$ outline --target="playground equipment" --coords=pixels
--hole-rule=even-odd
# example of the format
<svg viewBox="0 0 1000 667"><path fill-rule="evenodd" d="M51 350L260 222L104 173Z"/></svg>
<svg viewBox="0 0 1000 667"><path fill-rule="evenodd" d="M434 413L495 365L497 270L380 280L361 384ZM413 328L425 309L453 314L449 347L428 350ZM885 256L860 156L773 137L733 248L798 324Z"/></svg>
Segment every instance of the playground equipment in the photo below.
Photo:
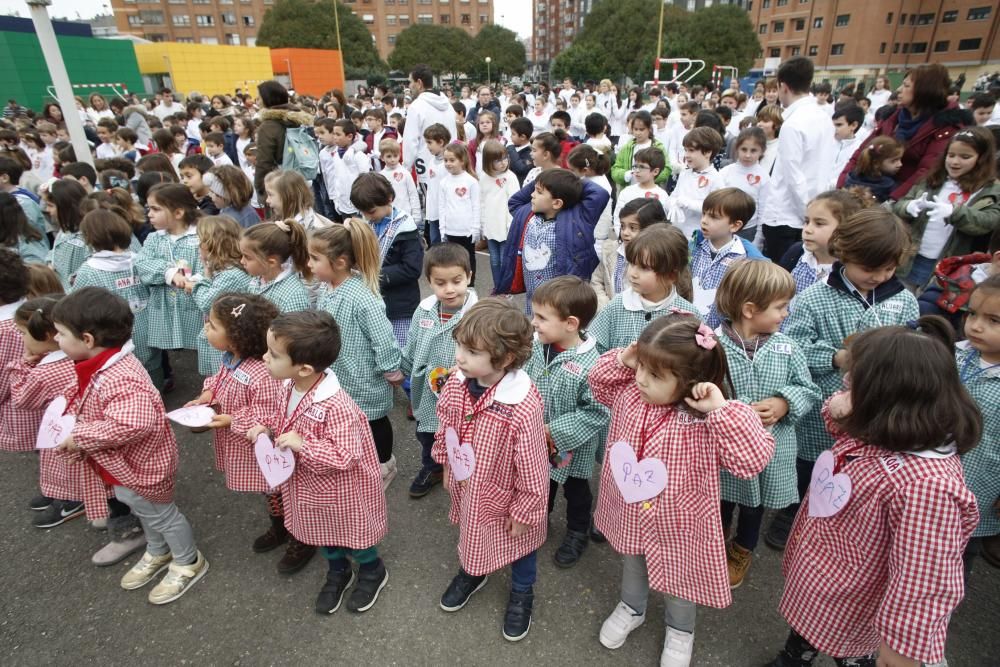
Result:
<svg viewBox="0 0 1000 667"><path fill-rule="evenodd" d="M660 58L655 62L654 75L654 79L643 83L646 87L653 86L657 86L661 84L660 75L661 65L665 64L672 65L672 77L662 83L679 82L687 83L705 69L705 64L704 60L684 58Z"/></svg>
<svg viewBox="0 0 1000 667"><path fill-rule="evenodd" d="M89 83L87 84L71 84L74 90L84 89L85 90L93 90L101 88L110 89L113 94L126 102L129 92L124 83ZM54 99L57 98L55 87L51 85L45 88L49 96Z"/></svg>
<svg viewBox="0 0 1000 667"><path fill-rule="evenodd" d="M711 80L717 90L722 89L727 77L733 82L739 82L739 71L735 66L719 65L713 65Z"/></svg>

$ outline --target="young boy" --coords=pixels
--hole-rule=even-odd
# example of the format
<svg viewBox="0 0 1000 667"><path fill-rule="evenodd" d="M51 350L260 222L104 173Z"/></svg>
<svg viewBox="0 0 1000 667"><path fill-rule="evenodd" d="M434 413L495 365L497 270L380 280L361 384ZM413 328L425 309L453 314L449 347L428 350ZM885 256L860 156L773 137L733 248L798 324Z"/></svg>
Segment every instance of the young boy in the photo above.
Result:
<svg viewBox="0 0 1000 667"><path fill-rule="evenodd" d="M655 199L661 202L666 212L668 196L665 190L656 185L656 179L665 166L665 157L662 151L654 147L638 150L633 157L633 181L619 193L615 209L613 213L613 224L616 237L620 234L620 213L625 204L637 198Z"/></svg>
<svg viewBox="0 0 1000 667"><path fill-rule="evenodd" d="M121 127L115 133L115 144L121 157L125 158L133 162L137 162L140 156L138 151L135 147L135 144L138 139L138 135L132 128L126 127Z"/></svg>
<svg viewBox="0 0 1000 667"><path fill-rule="evenodd" d="M267 349L263 359L272 377L285 381L285 393L278 412L266 424L253 427L246 435L254 444L261 435L268 435L280 450L291 450L298 464L282 488L285 525L294 538L305 544L321 545L328 562L328 574L315 603L316 613L331 614L338 610L347 589L357 580L357 584L348 601L348 610L358 613L371 609L388 580L388 573L376 547L387 533L386 507L374 441L366 416L341 386L336 374L328 368L336 361L341 349L340 328L328 312L314 310L285 313L274 319L267 333ZM359 564L356 577L348 556Z"/></svg>
<svg viewBox="0 0 1000 667"><path fill-rule="evenodd" d="M399 210L407 213L412 217L418 228L423 228L422 217L419 200L419 194L411 174L401 166L401 148L397 140L391 137L385 137L377 145L379 155L383 166L380 172L392 184L395 194L394 204Z"/></svg>
<svg viewBox="0 0 1000 667"><path fill-rule="evenodd" d="M668 125L669 109L661 105L654 107L650 113L654 124L653 133L654 137L658 140L666 147L669 143L672 132Z"/></svg>
<svg viewBox="0 0 1000 667"><path fill-rule="evenodd" d="M100 142L96 149L96 159L108 159L118 156L118 150L113 142L118 126L114 119L108 118L101 118L98 122L96 128L96 132Z"/></svg>
<svg viewBox="0 0 1000 667"><path fill-rule="evenodd" d="M159 606L178 599L208 571L209 563L197 548L189 522L172 501L178 461L177 443L166 418L162 398L138 359L132 353L133 313L125 300L99 287L85 287L63 298L54 308L53 314L59 346L76 365L78 389L66 412L77 420L68 437L57 446L59 450L79 461L86 506L105 506L109 486L119 502L126 504L141 522L147 543L145 555L120 579L124 590L141 589L166 567L167 575L149 592L148 601Z"/></svg>
<svg viewBox="0 0 1000 667"><path fill-rule="evenodd" d="M208 188L203 181L203 175L213 167L212 159L205 155L195 154L182 159L178 165L181 183L187 187L198 202L199 209L207 215L218 215L219 210L213 202Z"/></svg>
<svg viewBox="0 0 1000 667"><path fill-rule="evenodd" d="M988 93L977 93L970 98L968 102L970 108L977 126L984 126L989 125L993 114L996 103L995 97Z"/></svg>
<svg viewBox="0 0 1000 667"><path fill-rule="evenodd" d="M834 162L831 169L827 183L827 189L836 189L837 180L850 158L871 132L862 128L864 121L864 112L859 105L849 104L837 108L833 114L834 137L836 141L836 149Z"/></svg>
<svg viewBox="0 0 1000 667"><path fill-rule="evenodd" d="M593 398L587 380L588 373L599 357L595 339L581 335L597 312L597 297L591 285L574 276L560 276L541 285L532 296L532 325L535 331L532 353L525 370L537 386L545 405L545 432L550 463L549 478L548 513L552 512L558 488L562 484L567 506L566 511L567 531L562 543L553 556L557 567L566 568L575 565L588 545L593 498L588 481L592 474L598 448L603 441L609 418L609 411Z"/></svg>
<svg viewBox="0 0 1000 667"><path fill-rule="evenodd" d="M371 156L373 171L381 171L382 165L379 148L382 140L387 138L398 139L397 131L391 127L386 127L386 114L381 108L373 107L365 110L364 115L364 121L369 131L365 139L366 152Z"/></svg>
<svg viewBox="0 0 1000 667"><path fill-rule="evenodd" d="M523 185L526 176L534 166L531 156L531 145L530 141L533 130L531 121L522 117L515 117L509 122L510 132L510 143L507 147L510 170L517 176L520 185Z"/></svg>
<svg viewBox="0 0 1000 667"><path fill-rule="evenodd" d="M722 187L722 179L712 163L712 158L722 149L723 141L717 130L707 127L699 127L693 129L686 134L683 141L687 166L679 175L677 184L670 196L668 219L677 226L688 239L698 230L701 221L702 205L708 194Z"/></svg>
<svg viewBox="0 0 1000 667"><path fill-rule="evenodd" d="M585 128L587 137L585 143L608 156L609 160L613 162L613 144L606 134L608 129L608 124L607 119L602 113L595 111L586 116L585 123Z"/></svg>
<svg viewBox="0 0 1000 667"><path fill-rule="evenodd" d="M697 102L690 101L680 105L678 116L680 121L670 125L670 136L669 141L664 143L667 153L670 168L675 180L686 167L683 141L684 137L693 127L695 119L700 108Z"/></svg>
<svg viewBox="0 0 1000 667"><path fill-rule="evenodd" d="M332 200L336 181L334 155L337 149L334 143L333 131L336 121L331 118L319 118L315 120L314 131L320 146L319 156L320 164L320 179L322 187L315 194L315 208L332 219L337 219L338 215Z"/></svg>
<svg viewBox="0 0 1000 667"><path fill-rule="evenodd" d="M431 157L427 164L424 220L425 224L425 235L428 245L433 245L441 242L439 219L439 199L440 181L445 172L443 157L444 149L451 139L451 134L447 127L438 122L427 127L423 134L427 149Z"/></svg>
<svg viewBox="0 0 1000 667"><path fill-rule="evenodd" d="M330 198L333 202L338 216L342 219L357 215L358 211L351 202L350 194L352 186L358 175L372 170L371 161L365 151L365 145L354 122L344 119L333 122L332 135L332 143L328 151L332 159L333 189L328 191Z"/></svg>
<svg viewBox="0 0 1000 667"><path fill-rule="evenodd" d="M416 437L422 448L422 466L410 485L409 496L417 499L428 494L434 486L442 481L442 466L434 461L431 455L435 433L439 427L436 409L439 393L448 377L450 368L454 365L455 343L452 334L461 317L478 301L477 293L468 287L472 275L468 252L463 246L451 243L440 243L428 249L424 256L423 272L433 291L432 295L421 301L413 316L400 363L400 370L410 378L410 400L416 424Z"/></svg>
<svg viewBox="0 0 1000 667"><path fill-rule="evenodd" d="M188 143L195 146L201 143L202 139L202 134L199 127L205 116L205 111L201 104L196 102L189 102L186 107L187 113L187 119L185 125L185 129Z"/></svg>
<svg viewBox="0 0 1000 667"><path fill-rule="evenodd" d="M38 177L43 183L52 178L54 174L55 162L53 145L58 141L58 130L55 124L47 122L41 122L37 124L38 135L44 146L35 156L33 162L33 170Z"/></svg>
<svg viewBox="0 0 1000 667"><path fill-rule="evenodd" d="M230 157L225 153L225 135L220 132L211 132L205 138L205 153L211 160L214 166L232 165L234 164Z"/></svg>
<svg viewBox="0 0 1000 667"><path fill-rule="evenodd" d="M98 183L98 176L94 167L88 163L84 162L71 162L60 165L60 171L61 177L75 180L83 186L88 195L93 193Z"/></svg>
<svg viewBox="0 0 1000 667"><path fill-rule="evenodd" d="M20 181L24 172L24 168L20 162L11 157L0 156L0 192L5 192L14 196L17 200L29 222L41 235L47 246L47 225L41 209L39 197L32 192L19 186Z"/></svg>
<svg viewBox="0 0 1000 667"><path fill-rule="evenodd" d="M527 374L521 368L531 355L532 329L528 320L506 299L486 299L470 307L454 330L457 371L452 373L441 392L437 409L439 424L432 452L433 459L444 466L444 482L451 495L450 522L459 524L459 571L441 598L440 606L446 612L457 612L486 584L488 574L511 564L511 590L503 625L503 637L514 642L526 636L530 627L537 567L537 551L546 538L545 496L548 471L544 438L543 401Z"/></svg>

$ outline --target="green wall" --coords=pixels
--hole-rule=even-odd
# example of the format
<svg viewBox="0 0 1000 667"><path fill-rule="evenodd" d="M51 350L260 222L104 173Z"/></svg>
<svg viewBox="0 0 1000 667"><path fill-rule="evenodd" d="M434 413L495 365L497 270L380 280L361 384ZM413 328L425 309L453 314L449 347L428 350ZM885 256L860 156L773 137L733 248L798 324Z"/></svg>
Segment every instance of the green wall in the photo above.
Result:
<svg viewBox="0 0 1000 667"><path fill-rule="evenodd" d="M143 91L143 84L131 42L127 40L114 40L68 36L56 36L72 84L125 82L129 91ZM36 35L32 33L0 31L0 104L6 105L7 98L15 98L22 105L40 111L43 103L49 99L46 89L51 81ZM94 91L111 97L110 88L94 89L74 89L74 93L85 98Z"/></svg>

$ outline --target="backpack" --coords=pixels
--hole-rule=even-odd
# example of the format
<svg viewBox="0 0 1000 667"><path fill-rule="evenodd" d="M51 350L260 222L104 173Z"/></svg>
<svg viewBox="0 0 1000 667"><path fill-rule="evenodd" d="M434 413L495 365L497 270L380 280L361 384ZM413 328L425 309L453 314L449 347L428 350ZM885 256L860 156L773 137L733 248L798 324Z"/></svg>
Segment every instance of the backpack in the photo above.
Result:
<svg viewBox="0 0 1000 667"><path fill-rule="evenodd" d="M935 304L944 311L953 314L964 309L970 298L972 291L976 284L971 275L978 264L990 261L991 257L990 253L975 253L968 255L945 258L938 262L934 272L934 278L941 288L941 293Z"/></svg>
<svg viewBox="0 0 1000 667"><path fill-rule="evenodd" d="M320 166L317 142L310 134L306 127L300 126L286 129L283 158L281 166L282 170L292 170L301 174L307 182L312 181L319 172Z"/></svg>

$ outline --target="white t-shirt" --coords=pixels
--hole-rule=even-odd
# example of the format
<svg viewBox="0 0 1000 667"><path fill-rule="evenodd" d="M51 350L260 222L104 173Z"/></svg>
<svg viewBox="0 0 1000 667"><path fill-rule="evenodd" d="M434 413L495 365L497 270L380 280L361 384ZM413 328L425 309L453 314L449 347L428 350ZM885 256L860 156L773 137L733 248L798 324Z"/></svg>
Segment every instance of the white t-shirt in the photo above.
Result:
<svg viewBox="0 0 1000 667"><path fill-rule="evenodd" d="M954 227L945 220L935 216L928 216L928 221L921 239L918 254L929 259L939 259L950 238L954 231ZM961 195L962 190L956 181L947 179L935 197L939 200L946 200L952 195Z"/></svg>

